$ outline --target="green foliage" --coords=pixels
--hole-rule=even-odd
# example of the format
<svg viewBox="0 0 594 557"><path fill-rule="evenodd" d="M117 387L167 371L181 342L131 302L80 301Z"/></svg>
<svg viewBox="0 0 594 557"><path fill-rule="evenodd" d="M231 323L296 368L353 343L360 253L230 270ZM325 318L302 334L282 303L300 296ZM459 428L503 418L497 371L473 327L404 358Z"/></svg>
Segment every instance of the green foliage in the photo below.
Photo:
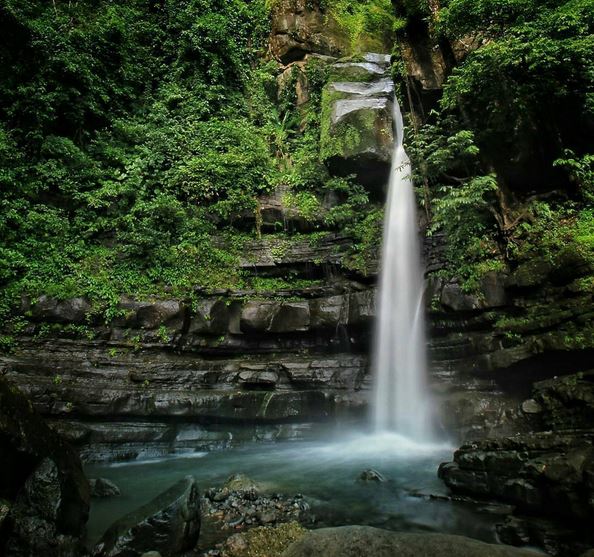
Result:
<svg viewBox="0 0 594 557"><path fill-rule="evenodd" d="M590 203L594 202L594 154L587 154L581 157L576 156L574 152L569 149L564 152L563 158L558 159L554 162L554 166L565 168L568 172L571 179L577 184L579 192L585 201Z"/></svg>
<svg viewBox="0 0 594 557"><path fill-rule="evenodd" d="M485 147L493 160L507 165L516 155L520 145L550 145L551 154L543 153L551 165L554 159L563 157L563 148L573 150L580 156L584 145L575 123L583 123L594 116L593 88L594 60L591 54L594 49L594 0L545 1L485 0L478 2L467 0L451 0L439 14L438 30L460 40L470 34L484 44L470 53L464 63L455 68L444 89L442 107L446 110L462 109L463 117L475 133L480 146Z"/></svg>
<svg viewBox="0 0 594 557"><path fill-rule="evenodd" d="M511 267L535 257L554 261L558 252L573 250L586 257L589 215L588 204L592 202L594 187L591 147L585 139L590 136L594 119L594 58L594 0L444 0L430 18L430 28L436 35L463 42L468 48L465 58L455 67L445 83L440 103L408 142L417 186L430 194L431 232L445 232L448 242L448 277L459 276L466 291L476 290L484 271ZM573 201L551 204L537 201L543 192L565 189ZM419 10L400 9L410 19L430 16L426 6L419 5Z"/></svg>
<svg viewBox="0 0 594 557"><path fill-rule="evenodd" d="M488 271L504 269L504 265L498 241L498 229L497 198L498 184L495 174L481 174L480 150L475 142L475 134L470 130L462 128L454 116L433 112L428 122L409 140L408 151L417 163L413 165L413 178L419 187L426 181L432 192L431 206L432 220L428 234L445 233L447 240L447 260L449 265L445 272L449 276L455 275L461 282L462 288L468 292L477 292L482 276Z"/></svg>
<svg viewBox="0 0 594 557"><path fill-rule="evenodd" d="M351 230L355 240L354 251L344 262L347 267L364 275L368 275L374 270L371 265L379 260L380 250L382 243L383 220L384 214L383 209L376 209L367 213L363 219L355 222Z"/></svg>
<svg viewBox="0 0 594 557"><path fill-rule="evenodd" d="M594 211L590 208L581 210L577 204L553 204L541 201L531 203L526 209L527 216L524 222L516 228L513 235L510 239L512 254L515 260L520 262L535 259L543 259L555 266L559 260L569 254L574 254L589 264L594 274Z"/></svg>
<svg viewBox="0 0 594 557"><path fill-rule="evenodd" d="M256 195L269 189L276 178L275 160L269 145L276 114L270 112L270 83L275 79L270 66L256 66L268 32L268 13L263 0L168 0L155 4L101 1L53 2L3 0L0 4L0 31L7 40L0 54L4 78L0 86L0 314L9 333L3 337L5 345L20 325L10 314L22 295L36 296L42 293L63 298L85 294L93 303L94 310L109 320L115 316L121 294L147 295L165 292L191 296L196 286L234 286L241 281L237 265L241 236L230 231L228 245L214 240L242 211L254 211Z"/></svg>
<svg viewBox="0 0 594 557"><path fill-rule="evenodd" d="M309 222L314 222L321 219L323 210L322 206L317 196L311 192L306 191L297 193L289 192L283 197L283 204L287 207L295 208L304 219Z"/></svg>
<svg viewBox="0 0 594 557"><path fill-rule="evenodd" d="M329 12L346 34L350 42L352 52L359 53L368 50L382 52L390 49L394 36L394 32L399 22L395 16L391 0L364 0L360 1L346 0L326 0L325 4Z"/></svg>

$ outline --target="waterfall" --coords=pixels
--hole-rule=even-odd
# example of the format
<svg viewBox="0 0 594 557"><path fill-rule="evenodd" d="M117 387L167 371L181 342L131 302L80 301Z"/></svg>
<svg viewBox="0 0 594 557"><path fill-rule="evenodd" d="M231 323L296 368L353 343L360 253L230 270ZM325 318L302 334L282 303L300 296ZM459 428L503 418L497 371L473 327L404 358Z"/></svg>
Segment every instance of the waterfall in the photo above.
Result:
<svg viewBox="0 0 594 557"><path fill-rule="evenodd" d="M393 117L395 126L395 138L386 209L378 307L378 319L374 351L375 395L374 416L375 426L378 431L393 431L417 441L431 441L431 411L426 381L427 370L425 328L423 300L424 283L421 261L416 204L411 175L410 161L404 149L403 140L403 117L398 101L394 99Z"/></svg>

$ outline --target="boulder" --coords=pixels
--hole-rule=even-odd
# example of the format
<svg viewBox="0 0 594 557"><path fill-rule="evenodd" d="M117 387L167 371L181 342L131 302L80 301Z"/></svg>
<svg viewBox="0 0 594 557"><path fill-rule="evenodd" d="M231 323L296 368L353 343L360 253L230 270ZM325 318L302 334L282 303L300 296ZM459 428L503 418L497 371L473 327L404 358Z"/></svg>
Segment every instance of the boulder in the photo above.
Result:
<svg viewBox="0 0 594 557"><path fill-rule="evenodd" d="M114 523L105 533L93 551L94 557L135 557L146 552L157 551L164 557L173 556L193 549L198 541L201 523L200 512L200 497L196 481L192 476L188 476L147 504Z"/></svg>
<svg viewBox="0 0 594 557"><path fill-rule="evenodd" d="M454 461L440 466L438 475L454 493L498 500L516 505L519 510L541 516L565 519L586 523L594 519L594 432L568 432L559 433L543 432L504 438L489 439L462 446L454 455Z"/></svg>
<svg viewBox="0 0 594 557"><path fill-rule="evenodd" d="M80 555L82 551L81 539L84 534L89 508L89 485L83 473L80 460L76 452L35 413L29 400L12 385L0 377L0 500L4 500L9 508L2 523L2 535L0 541L0 552L16 557L36 555L68 557Z"/></svg>
<svg viewBox="0 0 594 557"><path fill-rule="evenodd" d="M365 325L373 323L376 315L376 298L377 294L376 290L368 290L352 294L349 299L349 324L354 325Z"/></svg>
<svg viewBox="0 0 594 557"><path fill-rule="evenodd" d="M111 323L112 327L131 328L153 330L163 326L176 331L180 331L184 323L185 315L185 307L178 301L172 300L150 301L138 301L128 297L123 297L118 304L119 316L115 317Z"/></svg>
<svg viewBox="0 0 594 557"><path fill-rule="evenodd" d="M184 308L180 302L173 300L159 301L140 307L137 312L137 326L144 329L155 329L164 325L180 329L184 320Z"/></svg>
<svg viewBox="0 0 594 557"><path fill-rule="evenodd" d="M268 331L274 333L282 333L303 332L309 330L310 320L310 311L308 302L291 302L287 303L283 303L273 317Z"/></svg>
<svg viewBox="0 0 594 557"><path fill-rule="evenodd" d="M323 129L321 141L321 156L333 173L343 176L355 174L359 182L378 197L383 197L384 187L389 174L393 143L391 102L386 98L371 98L369 99L354 99L336 100L332 105L332 111L323 115L325 123Z"/></svg>
<svg viewBox="0 0 594 557"><path fill-rule="evenodd" d="M321 8L319 0L280 0L274 3L271 19L271 34L269 42L269 47L272 54L276 59L285 64L301 59L308 53L316 53L326 55L339 56L348 49L349 43L348 38L333 19Z"/></svg>
<svg viewBox="0 0 594 557"><path fill-rule="evenodd" d="M104 478L98 478L96 479L89 479L89 483L90 487L91 497L97 498L101 498L117 496L121 495L120 489L116 484L109 480Z"/></svg>
<svg viewBox="0 0 594 557"><path fill-rule="evenodd" d="M248 301L242 308L240 320L240 328L242 333L260 333L268 331L273 319L280 309L280 302L272 301Z"/></svg>
<svg viewBox="0 0 594 557"><path fill-rule="evenodd" d="M506 282L506 285L511 288L516 288L523 289L536 287L540 286L546 282L552 269L552 264L544 259L534 259L520 265L509 277Z"/></svg>
<svg viewBox="0 0 594 557"><path fill-rule="evenodd" d="M255 490L256 491L260 491L260 485L256 482L250 478L243 474L234 474L229 477L225 483L224 487L231 491L238 491L242 492Z"/></svg>
<svg viewBox="0 0 594 557"><path fill-rule="evenodd" d="M445 285L442 289L440 303L446 308L455 311L472 311L480 309L484 306L478 296L464 293L460 285L456 283L451 283Z"/></svg>
<svg viewBox="0 0 594 557"><path fill-rule="evenodd" d="M220 299L207 299L198 302L195 309L195 314L191 322L189 329L189 333L218 335L223 334L229 331L231 318L231 305Z"/></svg>
<svg viewBox="0 0 594 557"><path fill-rule="evenodd" d="M505 306L508 302L508 297L505 289L505 285L507 277L505 274L494 271L486 272L481 279L481 290L483 305L484 309L495 308Z"/></svg>
<svg viewBox="0 0 594 557"><path fill-rule="evenodd" d="M392 110L393 83L388 74L389 56L370 53L361 61L343 61L330 66L330 81L324 88L322 98L322 120L320 144L320 157L329 167L333 174L346 175L355 174L359 182L382 199L385 186L389 173L394 141L393 131Z"/></svg>
<svg viewBox="0 0 594 557"><path fill-rule="evenodd" d="M293 521L273 527L268 526L253 528L245 532L231 536L227 540L223 546L223 554L227 557L250 557L263 556L270 557L279 555L290 545L305 535L307 531L297 522Z"/></svg>
<svg viewBox="0 0 594 557"><path fill-rule="evenodd" d="M91 303L84 298L80 297L64 300L60 300L43 295L33 304L31 312L34 320L41 321L64 324L84 324L91 309Z"/></svg>
<svg viewBox="0 0 594 557"><path fill-rule="evenodd" d="M345 325L348 318L346 310L348 309L348 299L344 296L333 296L325 298L320 298L310 301L311 329L326 329L335 330L338 325Z"/></svg>
<svg viewBox="0 0 594 557"><path fill-rule="evenodd" d="M379 472L373 469L368 469L361 472L358 479L360 481L368 483L368 482L381 483L386 481L385 477Z"/></svg>
<svg viewBox="0 0 594 557"><path fill-rule="evenodd" d="M311 531L282 553L282 557L452 557L456 556L473 557L536 557L536 553L512 547L490 544L459 536L436 534L411 534L394 532L365 526L348 526L337 528L330 528Z"/></svg>
<svg viewBox="0 0 594 557"><path fill-rule="evenodd" d="M560 429L590 429L594 423L594 370L538 382L534 386L533 399L536 405L541 408L543 424L546 428L555 430Z"/></svg>

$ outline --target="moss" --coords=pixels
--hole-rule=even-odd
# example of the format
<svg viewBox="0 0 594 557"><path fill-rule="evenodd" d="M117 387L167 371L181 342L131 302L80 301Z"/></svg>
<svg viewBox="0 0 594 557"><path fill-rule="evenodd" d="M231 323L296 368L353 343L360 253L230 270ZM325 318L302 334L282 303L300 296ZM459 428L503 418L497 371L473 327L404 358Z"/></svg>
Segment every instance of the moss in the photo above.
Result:
<svg viewBox="0 0 594 557"><path fill-rule="evenodd" d="M308 531L296 522L290 522L274 527L257 527L237 536L241 538L239 541L235 536L227 542L223 555L230 557L278 557L293 543L301 539Z"/></svg>
<svg viewBox="0 0 594 557"><path fill-rule="evenodd" d="M351 65L349 64L353 61L349 59L340 62L348 65L334 65L329 68L329 81L334 82L370 82L377 79L378 75L371 72L360 66Z"/></svg>
<svg viewBox="0 0 594 557"><path fill-rule="evenodd" d="M366 152L372 149L377 149L378 137L384 136L386 144L391 143L391 134L388 117L382 118L382 112L375 109L365 108L351 112L342 118L336 125L333 120L333 111L337 102L348 97L344 93L333 91L327 86L322 93L322 113L320 143L320 160L326 161L334 157L346 158L356 154Z"/></svg>

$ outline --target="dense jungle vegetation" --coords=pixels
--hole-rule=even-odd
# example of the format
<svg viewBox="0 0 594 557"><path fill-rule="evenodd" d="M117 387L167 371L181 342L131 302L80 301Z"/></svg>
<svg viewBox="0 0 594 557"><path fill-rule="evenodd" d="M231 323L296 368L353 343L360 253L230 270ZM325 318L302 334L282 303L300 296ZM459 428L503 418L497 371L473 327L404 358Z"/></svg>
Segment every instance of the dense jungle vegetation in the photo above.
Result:
<svg viewBox="0 0 594 557"><path fill-rule="evenodd" d="M107 320L112 317L121 294L191 296L195 288L254 287L253 278L240 272L237 263L243 242L258 235L258 196L286 183L293 188L292 201L306 217L318 218L321 192L338 191L343 203L324 214L322 229L345 229L357 237L359 252L349 261L355 272L365 272L366 250L375 248L381 228L381 210L369 202L366 191L350 179L331 178L319 157L319 104L326 71L321 63L306 67L312 95L306 109L296 109L295 83L286 84L277 97L277 64L265 56L273 0L164 0L148 2L0 0L0 236L0 316L17 331L21 321L13 315L22 295L88 296ZM485 270L502 268L534 256L553 258L567 246L592 262L594 239L594 155L590 141L594 129L594 0L446 0L442 1L324 0L323 5L344 28L354 52L391 43L398 55L398 41L412 25L427 25L436 40L473 46L452 70L439 103L409 130L408 144L420 190L424 188L431 231L445 230L450 240L450 261L470 290Z"/></svg>
<svg viewBox="0 0 594 557"><path fill-rule="evenodd" d="M535 257L561 264L561 258L594 266L594 158L591 141L594 130L594 5L591 0L553 1L475 0L450 0L437 9L435 1L412 17L425 18L434 36L448 39L454 47L462 47L470 53L454 67L445 84L441 100L410 140L418 185L428 184L433 231L444 230L449 238L450 275L455 268L467 290L475 288L482 274L489 269L504 269ZM592 291L594 284L591 277L575 287Z"/></svg>

